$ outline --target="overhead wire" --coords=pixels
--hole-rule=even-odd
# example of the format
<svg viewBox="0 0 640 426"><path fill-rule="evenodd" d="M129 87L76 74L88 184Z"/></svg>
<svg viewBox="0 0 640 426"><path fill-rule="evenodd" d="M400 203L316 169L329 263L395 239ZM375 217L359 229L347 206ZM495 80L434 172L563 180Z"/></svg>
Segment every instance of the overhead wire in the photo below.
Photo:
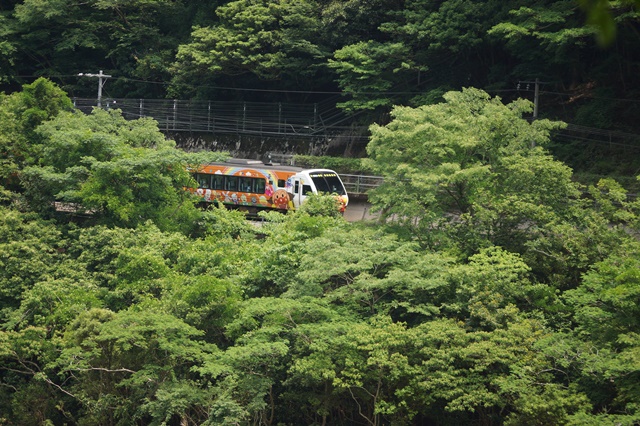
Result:
<svg viewBox="0 0 640 426"><path fill-rule="evenodd" d="M359 132L357 128L350 125L346 126L340 124L351 121L359 115L364 113L363 111L353 114L348 114L336 107L336 96L346 95L344 92L334 91L291 90L277 89L244 88L210 85L199 86L200 87L222 90L252 92L303 94L316 94L335 95L333 99L328 99L312 104L319 108L315 116L324 123L314 123L316 128L349 129L357 133L366 133L367 126L362 126ZM605 144L636 149L636 145L611 140L612 137L623 139L639 139L638 135L576 125L570 125L570 129L554 132L559 137L589 143ZM293 131L297 134L319 134L315 131L307 131L311 126L303 121L308 119L310 112L298 105L292 111L288 111L287 120L280 122L276 120L268 119L244 119L245 131L256 131L246 129L247 124L254 126L280 129L287 126L293 126L294 131L297 125L299 130L305 128L304 132ZM363 91L351 93L348 95L367 95L371 94L382 95L416 95L423 92L417 91L398 91L376 92ZM186 120L174 120L175 127L193 127L193 120L204 120L204 115L195 112ZM126 77L110 77L110 80L130 81L130 82L168 86L170 82L157 82ZM640 99L626 99L601 97L583 93L583 98L640 103ZM510 93L528 91L532 89L486 89L490 93ZM541 90L540 95L549 94L566 97L575 97L576 93L567 93L545 90ZM237 118L219 118L218 123L228 121L228 127L239 127ZM81 76L61 74L49 76L53 78L66 78L79 77ZM607 136L609 140L604 140L586 136L591 135ZM110 98L109 85L105 85L105 99ZM147 104L156 100L147 99L142 101ZM253 108L260 103L248 102ZM18 76L24 78L35 78L35 76ZM180 101L181 103L197 101ZM162 103L168 99L160 99Z"/></svg>
<svg viewBox="0 0 640 426"><path fill-rule="evenodd" d="M202 88L218 90L249 92L281 93L288 94L320 94L343 95L416 95L423 94L425 91L355 91L346 93L342 91L302 90L280 89L247 88L202 84L196 85L179 83L180 86L187 87L194 89ZM550 94L566 97L572 97L579 96L582 98L613 101L640 103L640 99L634 99L599 96L588 94L579 94L544 90L540 90L539 95ZM145 80L121 76L113 76L108 79L122 81L164 86L167 87L175 83L169 82ZM533 92L533 89L482 89L489 93L531 92ZM45 76L48 78L65 78L82 77L75 74L59 74L55 75ZM38 78L43 76L23 75L18 75L17 78Z"/></svg>

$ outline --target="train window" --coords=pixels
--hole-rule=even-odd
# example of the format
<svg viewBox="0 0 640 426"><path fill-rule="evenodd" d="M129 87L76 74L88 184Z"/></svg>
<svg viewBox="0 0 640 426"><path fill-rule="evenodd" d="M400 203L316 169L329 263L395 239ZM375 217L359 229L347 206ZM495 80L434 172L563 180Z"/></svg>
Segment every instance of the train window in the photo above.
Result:
<svg viewBox="0 0 640 426"><path fill-rule="evenodd" d="M210 184L211 182L210 175L206 174L202 174L198 173L195 177L196 177L196 181L198 182L198 186L199 188L210 189Z"/></svg>
<svg viewBox="0 0 640 426"><path fill-rule="evenodd" d="M282 179L278 179L277 183L277 187L280 188L284 188L286 185L286 181Z"/></svg>
<svg viewBox="0 0 640 426"><path fill-rule="evenodd" d="M294 186L294 192L296 195L299 191L299 181L295 181Z"/></svg>
<svg viewBox="0 0 640 426"><path fill-rule="evenodd" d="M253 180L255 179L248 177L241 177L239 178L238 179L239 185L238 190L242 192L246 192L248 193L253 192Z"/></svg>
<svg viewBox="0 0 640 426"><path fill-rule="evenodd" d="M236 176L226 176L226 187L225 189L229 191L237 191L238 185L238 177Z"/></svg>
<svg viewBox="0 0 640 426"><path fill-rule="evenodd" d="M217 190L221 190L225 189L224 180L225 176L220 174L215 174L213 175L212 176L212 189Z"/></svg>
<svg viewBox="0 0 640 426"><path fill-rule="evenodd" d="M303 185L302 190L302 195L307 195L313 192L311 186L309 185Z"/></svg>
<svg viewBox="0 0 640 426"><path fill-rule="evenodd" d="M260 194L264 194L265 192L266 183L264 179L260 178L256 178L254 184L254 192Z"/></svg>
<svg viewBox="0 0 640 426"><path fill-rule="evenodd" d="M337 193L338 195L342 195L346 194L344 187L338 177L335 173L326 173L322 174L318 174L310 175L315 185L318 192L329 193Z"/></svg>

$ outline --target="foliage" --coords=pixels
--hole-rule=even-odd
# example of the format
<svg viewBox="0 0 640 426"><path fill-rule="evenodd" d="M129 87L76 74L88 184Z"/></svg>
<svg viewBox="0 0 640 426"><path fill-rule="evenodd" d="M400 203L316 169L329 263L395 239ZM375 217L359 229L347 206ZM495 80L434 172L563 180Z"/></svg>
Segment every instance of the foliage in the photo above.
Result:
<svg viewBox="0 0 640 426"><path fill-rule="evenodd" d="M450 260L441 256L421 254L417 246L371 230L364 229L347 232L330 232L307 243L296 276L285 295L298 298L306 296L322 297L346 312L356 312L365 317L381 314L391 315L397 320L414 321L432 317L439 313L439 306L448 290L446 274L439 272L447 269ZM369 241L365 247L362 241Z"/></svg>
<svg viewBox="0 0 640 426"><path fill-rule="evenodd" d="M16 177L24 167L38 163L40 153L40 139L36 132L36 128L42 123L53 118L62 111L68 111L72 110L72 104L65 92L48 80L41 78L31 84L25 85L22 92L18 92L8 96L0 95L0 184L12 189L16 188Z"/></svg>
<svg viewBox="0 0 640 426"><path fill-rule="evenodd" d="M12 62L12 78L20 81L18 76L41 75L53 78L57 76L75 76L80 72L102 69L108 63L106 73L145 81L160 82L169 78L168 69L179 43L188 37L192 23L199 13L208 11L211 6L190 4L186 2L161 0L157 1L138 0L125 2L95 1L82 3L66 0L43 2L35 0L17 1L8 17L11 30L7 41L13 46ZM126 80L114 79L110 84L116 91L138 95L158 95L160 86L133 84ZM93 81L74 78L65 82L80 90L90 85L93 93Z"/></svg>
<svg viewBox="0 0 640 426"><path fill-rule="evenodd" d="M87 408L79 420L84 424L92 423L97 424L148 419L150 423L163 424L174 418L195 420L203 414L202 404L208 399L206 391L198 387L195 366L200 365L215 352L215 347L197 342L193 338L201 333L168 314L139 311L122 311L118 313L98 309L85 311L70 326L66 338L67 344L55 364L62 374L69 374L77 384L71 385L71 391ZM118 406L118 410L112 410L113 403Z"/></svg>
<svg viewBox="0 0 640 426"><path fill-rule="evenodd" d="M593 33L588 27L576 28L567 28L565 23L568 17L574 16L575 8L569 2L557 2L546 8L538 7L534 8L526 7L511 11L512 15L522 23L520 26L512 23L502 23L497 25L488 32L492 34L500 34L508 40L512 42L527 36L538 39L545 49L580 46L585 38ZM567 49L561 51L567 53Z"/></svg>
<svg viewBox="0 0 640 426"><path fill-rule="evenodd" d="M428 61L428 57L420 46L427 45L427 50L433 53L438 52L464 53L472 49L483 48L483 40L491 22L497 22L504 17L505 8L510 5L495 1L485 2L462 0L457 0L435 3L423 0L408 1L403 9L394 14L400 19L390 20L380 27L383 31L401 39L406 45L411 46L417 58Z"/></svg>
<svg viewBox="0 0 640 426"><path fill-rule="evenodd" d="M189 186L190 178L187 169L188 164L199 164L205 160L203 156L188 155L175 149L175 143L164 138L157 128L157 123L151 119L125 120L117 109L108 111L97 109L91 114L71 113L58 114L52 121L42 124L37 131L42 140L39 164L23 169L21 176L26 198L33 209L45 212L51 211L54 201L76 203L96 221L103 223L134 227L151 219L164 229L180 229L184 232L192 232L200 213L194 208L194 201L183 188Z"/></svg>
<svg viewBox="0 0 640 426"><path fill-rule="evenodd" d="M323 57L327 55L323 47L318 43L319 22L317 18L318 9L314 0L291 1L236 0L227 3L217 8L218 22L214 25L193 28L192 41L179 47L173 70L177 76L173 81L180 83L196 75L212 74L241 75L251 73L261 79L269 80L285 77L292 78L297 72L306 77L312 77Z"/></svg>
<svg viewBox="0 0 640 426"><path fill-rule="evenodd" d="M549 137L549 130L560 125L543 120L529 123L520 116L531 108L529 103L520 100L504 106L498 98L490 98L485 92L467 88L461 92L450 92L445 95L446 103L416 108L396 107L393 113L394 120L386 126L373 125L371 129L372 138L368 151L376 171L385 177L385 183L371 194L371 200L378 209L384 208L384 216L395 215L401 220L411 222L418 218L419 234L424 234L426 229L434 227L433 220L441 220L445 213L455 213L461 218L483 216L486 207L495 208L495 203L484 198L502 194L520 194L533 209L577 195L569 179L569 171L557 164L540 149L531 146L547 144ZM536 190L537 181L529 177L543 169L551 183L559 187L547 194L548 184L543 184ZM497 237L499 232L516 232L522 220L504 222L510 230L496 230L492 233ZM443 227L436 224L435 230ZM545 200L549 196L558 198Z"/></svg>
<svg viewBox="0 0 640 426"><path fill-rule="evenodd" d="M609 406L616 413L627 414L618 419L623 423L634 423L638 417L638 392L637 381L639 372L638 355L639 346L637 313L638 291L637 260L638 244L634 241L624 245L606 259L595 265L592 270L585 274L583 283L579 288L565 293L566 301L575 309L576 336L592 349L584 353L582 362L589 365L589 373L582 378L586 387L596 384L608 383L609 388L606 393L599 389L593 392L593 398L600 407Z"/></svg>
<svg viewBox="0 0 640 426"><path fill-rule="evenodd" d="M408 104L413 99L426 99L441 88L452 90L471 85L488 89L513 90L517 80L539 78L554 87L550 91L568 95L562 99L565 111L573 118L577 99L598 96L592 89L607 86L616 92L607 98L632 99L635 95L627 83L635 75L637 38L634 28L638 18L637 0L587 0L503 1L449 0L438 2L419 0L386 2L379 0L326 0L284 1L247 0L204 2L135 0L127 2L96 1L81 3L65 0L48 3L35 0L9 1L0 10L2 32L0 74L11 92L31 77L43 75L54 78L77 96L93 96L96 80L77 78L78 72L103 69L113 77L107 86L110 97L210 96L275 101L295 98L309 101L340 90L353 97L342 104L351 110L385 104L379 111L386 113L393 104ZM621 115L614 115L615 122L634 120ZM544 108L559 114L566 113L548 104ZM599 47L593 40L595 34L602 43Z"/></svg>
<svg viewBox="0 0 640 426"><path fill-rule="evenodd" d="M7 321L7 315L19 306L22 298L39 282L55 274L56 269L63 260L58 250L64 246L59 230L52 224L34 215L23 215L11 209L0 207L0 270L0 305L2 321Z"/></svg>
<svg viewBox="0 0 640 426"><path fill-rule="evenodd" d="M392 88L394 81L393 74L399 73L412 67L411 62L407 60L408 52L405 46L399 43L389 43L385 44L373 41L366 41L344 47L334 52L334 59L329 59L328 65L337 71L339 84L344 94L350 95L353 99L337 105L347 111L362 110L360 109L371 110L384 106L391 106L391 99L384 93Z"/></svg>
<svg viewBox="0 0 640 426"><path fill-rule="evenodd" d="M350 224L337 215L332 196L311 197L307 205L291 214L267 213L258 225L227 209L196 210L185 187L191 183L187 167L207 159L178 152L150 119L125 120L118 111L74 112L64 91L45 79L0 98L0 154L2 162L0 233L0 424L17 424L415 424L458 425L636 424L640 420L638 215L640 205L617 180L602 179L585 188L575 184L572 170L545 151L560 123L524 118L533 108L526 100L503 101L477 89L442 92L472 82L506 85L521 71L557 74L566 86L611 78L611 88L631 75L634 13L627 2L593 9L618 21L620 35L613 53L589 51L591 33L572 0L547 2L407 1L236 1L203 5L164 1L42 2L31 0L0 5L0 77L50 62L45 72L76 74L79 57L91 67L108 55L114 67L151 80L166 75L172 52L182 43L184 73L176 73L176 82L191 81L209 65L219 80L245 85L227 74L242 73L248 87L260 78L303 76L288 87L321 87L334 78L351 91L354 109L426 99L418 108L395 106L390 119L373 126L367 161L322 158L317 165L341 170L346 167L384 175L385 183L370 197L383 214L379 223ZM55 214L53 201L77 203L87 216ZM615 105L598 116L618 119ZM192 21L199 25L187 41ZM588 64L604 59L596 71ZM130 85L120 80L117 91Z"/></svg>
<svg viewBox="0 0 640 426"><path fill-rule="evenodd" d="M261 227L261 231L264 235L260 248L253 254L251 262L247 264L246 274L241 278L247 295L256 296L278 296L284 293L295 277L295 273L304 253L303 249L306 241L320 236L328 232L339 233L347 225L343 218L323 215L315 216L298 212L284 216L276 212L270 212L262 217L268 220Z"/></svg>
<svg viewBox="0 0 640 426"><path fill-rule="evenodd" d="M496 245L520 254L538 277L560 287L575 286L589 264L602 259L602 254L615 247L624 236L608 229L605 218L595 211L586 208L577 186L571 181L571 170L547 154L543 147L549 141L549 131L563 125L541 120L530 123L520 116L531 107L526 101L519 100L505 105L498 99L473 89L445 94L446 103L418 108L395 108L393 121L386 126L372 126L372 142L367 146L373 165L385 178L384 184L372 191L370 199L383 215L413 231L417 241L427 247L448 247L465 258L484 248Z"/></svg>
<svg viewBox="0 0 640 426"><path fill-rule="evenodd" d="M363 159L357 158L334 157L324 156L294 155L294 161L297 166L307 168L324 168L333 170L340 174L366 174L371 172L363 161Z"/></svg>
<svg viewBox="0 0 640 426"><path fill-rule="evenodd" d="M339 217L342 213L340 212L341 202L334 195L328 194L309 194L305 201L298 210L299 214L306 214L310 216L320 216Z"/></svg>
<svg viewBox="0 0 640 426"><path fill-rule="evenodd" d="M581 7L586 10L588 19L587 22L596 28L599 42L603 45L609 45L615 39L616 33L616 21L615 10L627 6L632 6L636 8L640 7L638 0L625 0L618 2L612 2L604 0L577 0Z"/></svg>

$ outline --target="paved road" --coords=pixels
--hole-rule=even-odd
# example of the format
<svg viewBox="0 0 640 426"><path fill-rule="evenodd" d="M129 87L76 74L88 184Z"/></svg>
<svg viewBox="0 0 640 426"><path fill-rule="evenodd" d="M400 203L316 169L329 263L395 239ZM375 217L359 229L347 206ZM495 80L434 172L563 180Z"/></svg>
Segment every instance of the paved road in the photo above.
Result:
<svg viewBox="0 0 640 426"><path fill-rule="evenodd" d="M356 200L350 200L347 208L344 214L345 219L350 222L365 220L374 219L378 216L371 213L370 210L371 206L368 202L364 201Z"/></svg>

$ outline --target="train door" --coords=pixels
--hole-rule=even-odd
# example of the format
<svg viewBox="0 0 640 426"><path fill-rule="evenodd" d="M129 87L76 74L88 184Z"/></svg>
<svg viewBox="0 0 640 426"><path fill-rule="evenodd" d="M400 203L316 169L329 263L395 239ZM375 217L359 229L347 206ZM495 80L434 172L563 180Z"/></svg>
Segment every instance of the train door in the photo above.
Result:
<svg viewBox="0 0 640 426"><path fill-rule="evenodd" d="M315 192L311 182L308 177L298 175L294 175L291 179L291 185L289 188L291 198L294 208L299 208L300 206L310 194Z"/></svg>
<svg viewBox="0 0 640 426"><path fill-rule="evenodd" d="M298 209L302 202L301 180L299 176L296 176L292 177L292 191L293 191L291 195L294 208Z"/></svg>

